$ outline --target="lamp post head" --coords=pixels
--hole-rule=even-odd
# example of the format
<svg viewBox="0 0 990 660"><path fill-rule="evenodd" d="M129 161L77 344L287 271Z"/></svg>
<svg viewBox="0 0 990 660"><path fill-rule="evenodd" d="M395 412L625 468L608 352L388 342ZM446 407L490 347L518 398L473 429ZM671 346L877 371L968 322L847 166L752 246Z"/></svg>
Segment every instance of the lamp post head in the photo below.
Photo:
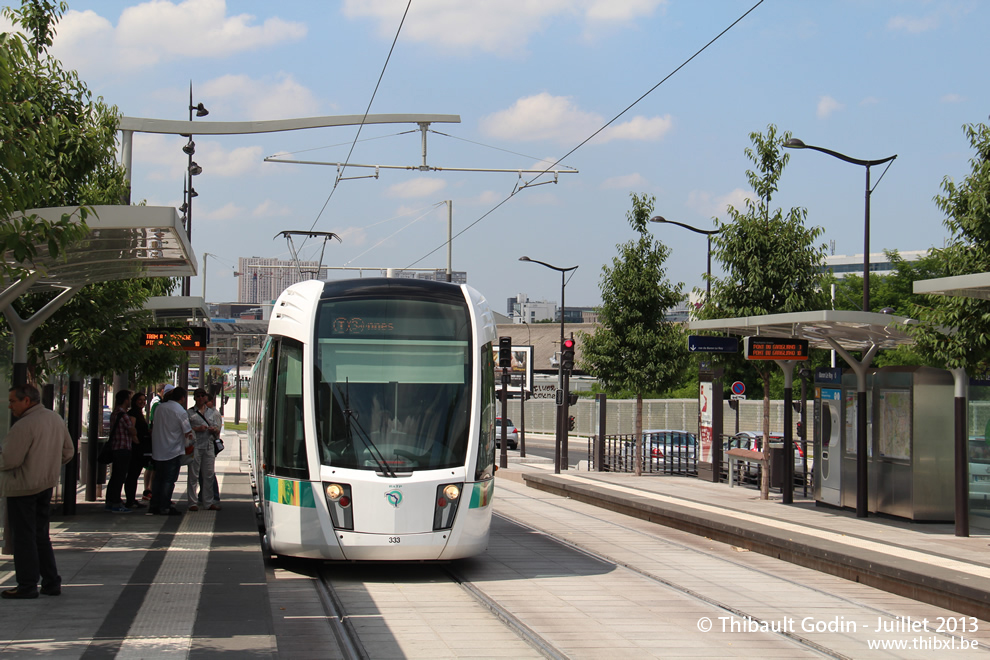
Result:
<svg viewBox="0 0 990 660"><path fill-rule="evenodd" d="M206 116L210 113L201 102L195 106L190 105L190 111L195 110L197 117L202 117Z"/></svg>
<svg viewBox="0 0 990 660"><path fill-rule="evenodd" d="M190 138L186 145L182 146L182 151L186 154L192 156L195 152L195 142Z"/></svg>
<svg viewBox="0 0 990 660"><path fill-rule="evenodd" d="M527 256L523 256L518 259L520 261L525 261L527 262L532 260Z"/></svg>
<svg viewBox="0 0 990 660"><path fill-rule="evenodd" d="M802 140L795 138L790 138L783 143L784 148L789 148L800 149L807 148L807 146Z"/></svg>
<svg viewBox="0 0 990 660"><path fill-rule="evenodd" d="M194 160L188 168L191 175L195 176L201 174L203 170Z"/></svg>
<svg viewBox="0 0 990 660"><path fill-rule="evenodd" d="M651 218L650 217L649 222L658 223L668 223L668 222L664 217L660 216L655 216Z"/></svg>

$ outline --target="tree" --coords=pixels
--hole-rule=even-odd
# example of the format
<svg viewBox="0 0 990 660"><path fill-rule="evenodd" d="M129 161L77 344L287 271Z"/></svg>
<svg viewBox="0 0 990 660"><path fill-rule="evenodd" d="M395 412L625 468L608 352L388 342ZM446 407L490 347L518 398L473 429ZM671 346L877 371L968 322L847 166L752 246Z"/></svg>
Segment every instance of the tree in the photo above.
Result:
<svg viewBox="0 0 990 660"><path fill-rule="evenodd" d="M598 311L600 326L592 336L582 332L583 350L582 368L600 381L608 391L627 390L636 392L635 435L635 455L636 475L642 472L642 405L644 393L664 390L676 385L687 362L686 339L679 325L666 321L666 312L683 300L682 283L673 286L666 278L664 263L670 252L669 248L652 238L647 229L656 198L632 194L632 210L627 213L627 220L640 237L617 246L620 255L613 259L612 267L603 266L600 287L603 303Z"/></svg>
<svg viewBox="0 0 990 660"><path fill-rule="evenodd" d="M0 122L0 232L0 254L5 255L0 266L0 277L8 283L39 267L34 262L40 246L45 246L50 254L57 258L67 246L88 234L85 220L88 209L82 208L77 215L66 214L53 223L31 215L20 217L31 208L91 205L96 191L119 200L126 189L122 169L115 164L116 109L92 100L90 92L73 71L64 71L58 61L48 55L57 22L68 5L47 0L23 0L21 10L3 8L4 16L27 33L0 33Z"/></svg>
<svg viewBox="0 0 990 660"><path fill-rule="evenodd" d="M0 280L8 284L39 268L34 261L43 246L54 257L90 232L84 221L91 205L118 204L128 196L124 169L116 161L117 108L95 99L75 71L67 71L48 53L58 20L67 8L66 3L49 0L23 0L21 10L3 8L4 15L24 32L0 33L0 170ZM46 369L45 351L60 351L70 344L74 349L65 355L70 367L88 373L108 375L115 370L134 371L160 377L165 361L175 365L176 357L170 352L136 351L141 322L132 315L150 295L166 295L173 284L166 280L131 280L88 285L32 335L28 370L38 376ZM54 223L24 213L29 209L61 206L79 207L78 213L67 214ZM50 292L22 296L14 307L22 316L31 314L54 296Z"/></svg>
<svg viewBox="0 0 990 660"><path fill-rule="evenodd" d="M932 250L930 256L944 276L990 272L990 127L984 124L973 124L962 127L976 154L970 161L971 172L959 185L947 176L942 183L943 194L933 199L946 216L944 223L950 233L946 247ZM949 369L965 369L971 374L990 370L990 301L971 298L940 296L926 296L926 302L915 306L913 315L922 322L913 328L917 352L933 364L942 365ZM943 328L954 329L951 334L944 333Z"/></svg>
<svg viewBox="0 0 990 660"><path fill-rule="evenodd" d="M713 254L726 274L723 278L712 278L712 294L698 311L702 319L731 318L824 309L828 308L828 297L823 287L826 245L816 243L823 231L821 227L806 228L806 209L792 207L786 214L781 208L771 209L771 199L790 156L782 151L782 143L791 137L789 131L778 136L776 127L770 124L765 135L755 132L749 135L754 147L744 151L756 167L756 171L746 170L747 178L757 197L756 201L746 199L744 212L729 205L727 209L728 221L714 219L721 232L713 236ZM770 386L775 365L770 362L756 361L750 363L762 383L764 396L763 437L769 439ZM762 471L761 498L768 498L770 469ZM764 445L769 466L770 454Z"/></svg>

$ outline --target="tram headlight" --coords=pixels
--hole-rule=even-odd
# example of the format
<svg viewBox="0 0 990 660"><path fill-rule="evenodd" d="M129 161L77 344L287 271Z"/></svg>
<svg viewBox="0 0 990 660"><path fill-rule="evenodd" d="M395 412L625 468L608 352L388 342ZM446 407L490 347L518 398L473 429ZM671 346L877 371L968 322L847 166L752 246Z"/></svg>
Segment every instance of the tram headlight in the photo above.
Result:
<svg viewBox="0 0 990 660"><path fill-rule="evenodd" d="M348 484L330 483L324 483L324 490L329 511L334 528L352 530L353 528L353 511L351 507L351 488Z"/></svg>
<svg viewBox="0 0 990 660"><path fill-rule="evenodd" d="M452 484L444 484L437 487L435 504L434 521L433 529L437 531L451 528L453 524L458 505L463 483L454 483Z"/></svg>

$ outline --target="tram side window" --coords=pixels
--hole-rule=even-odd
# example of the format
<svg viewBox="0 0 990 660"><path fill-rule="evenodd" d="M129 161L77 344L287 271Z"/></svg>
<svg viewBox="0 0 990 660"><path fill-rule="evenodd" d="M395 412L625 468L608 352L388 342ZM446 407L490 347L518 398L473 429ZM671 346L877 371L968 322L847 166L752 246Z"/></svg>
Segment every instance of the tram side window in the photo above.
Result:
<svg viewBox="0 0 990 660"><path fill-rule="evenodd" d="M270 391L269 407L272 412L271 423L267 431L274 444L274 474L295 478L308 478L308 470L304 433L302 347L298 342L288 339L281 339L276 358L274 386Z"/></svg>
<svg viewBox="0 0 990 660"><path fill-rule="evenodd" d="M494 477L495 451L495 367L492 342L489 342L482 347L480 359L482 383L481 388L481 414L479 439L475 480L482 480Z"/></svg>

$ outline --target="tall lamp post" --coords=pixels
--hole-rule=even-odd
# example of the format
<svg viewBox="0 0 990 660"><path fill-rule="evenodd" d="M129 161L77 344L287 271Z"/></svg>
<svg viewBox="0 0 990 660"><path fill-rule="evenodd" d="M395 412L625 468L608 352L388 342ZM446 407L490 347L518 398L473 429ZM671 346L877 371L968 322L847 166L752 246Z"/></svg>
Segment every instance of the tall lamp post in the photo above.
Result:
<svg viewBox="0 0 990 660"><path fill-rule="evenodd" d="M782 143L784 147L795 149L809 149L825 153L843 161L865 167L865 204L863 286L862 311L870 312L869 287L870 261L870 200L872 192L870 185L870 167L895 160L897 155L875 160L866 160L853 158L832 150L806 144L799 139L791 138Z"/></svg>
<svg viewBox="0 0 990 660"><path fill-rule="evenodd" d="M875 160L856 159L828 149L806 144L799 139L791 138L782 143L785 148L810 149L822 152L848 163L864 166L866 174L865 193L864 246L863 288L862 311L870 312L869 290L870 220L870 200L872 191L870 187L870 167L893 161L897 155ZM856 419L857 423L856 502L857 517L868 517L868 500L867 432L867 396L865 379L858 373Z"/></svg>
<svg viewBox="0 0 990 660"><path fill-rule="evenodd" d="M567 415L569 394L566 390L564 378L563 361L558 360L558 387L563 393L563 402L558 406L557 424L555 438L555 473L559 474L561 469L561 453L567 431ZM531 262L536 263L561 273L560 337L560 347L562 352L565 336L565 301L566 273L577 269L578 266L566 268L559 267L537 260L532 259L527 256L519 257L519 261Z"/></svg>
<svg viewBox="0 0 990 660"><path fill-rule="evenodd" d="M202 168L192 160L195 150L195 143L192 138L192 134L188 134L188 143L182 147L182 151L188 156L188 162L184 185L185 198L180 209L185 213L187 238L191 241L192 211L192 199L198 195L195 190L192 183L192 177L202 173ZM194 111L197 118L207 116L209 112L202 103L193 106L193 96L192 83L190 83L189 94L189 121L192 122ZM187 296L191 295L191 278L187 276L183 280L182 295Z"/></svg>
<svg viewBox="0 0 990 660"><path fill-rule="evenodd" d="M711 239L712 235L720 233L722 228L714 230L704 230L676 221L671 221L666 219L661 216L655 216L650 218L650 222L668 224L673 224L699 234L703 234L707 236L707 248L706 293L706 301L710 296L711 264Z"/></svg>

